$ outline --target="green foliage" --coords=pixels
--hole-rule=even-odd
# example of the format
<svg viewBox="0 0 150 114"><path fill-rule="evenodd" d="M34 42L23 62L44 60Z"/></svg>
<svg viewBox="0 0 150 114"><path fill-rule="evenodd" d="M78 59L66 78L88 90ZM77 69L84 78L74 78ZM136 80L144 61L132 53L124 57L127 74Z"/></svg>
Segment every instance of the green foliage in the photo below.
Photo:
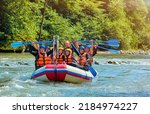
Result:
<svg viewBox="0 0 150 114"><path fill-rule="evenodd" d="M59 35L61 40L69 39L68 40L85 38L88 39L98 39L107 40L113 38L119 39L121 41L121 45L120 49L126 49L124 50L135 49L142 49L146 50L150 49L150 18L148 9L145 4L144 0L2 0L0 2L0 49L5 50L14 50L10 46L11 41L34 41L38 39L42 17L44 10L44 5L45 1L46 1L46 7L41 38L43 40L51 40L54 35Z"/></svg>

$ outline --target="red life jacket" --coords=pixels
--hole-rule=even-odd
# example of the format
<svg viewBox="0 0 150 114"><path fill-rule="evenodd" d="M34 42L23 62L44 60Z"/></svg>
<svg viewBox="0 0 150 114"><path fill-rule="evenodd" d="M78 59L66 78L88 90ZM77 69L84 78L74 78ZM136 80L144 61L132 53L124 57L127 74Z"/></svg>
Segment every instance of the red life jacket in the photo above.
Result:
<svg viewBox="0 0 150 114"><path fill-rule="evenodd" d="M79 64L82 66L84 66L86 63L87 58L87 54L85 52L84 54L83 52L82 57L78 57Z"/></svg>
<svg viewBox="0 0 150 114"><path fill-rule="evenodd" d="M68 55L70 56L65 56L65 60L66 64L71 64L73 60L73 59L72 55Z"/></svg>
<svg viewBox="0 0 150 114"><path fill-rule="evenodd" d="M58 59L57 57L57 62L58 64L62 64L64 61L63 55L64 56L62 53L61 56L60 54Z"/></svg>
<svg viewBox="0 0 150 114"><path fill-rule="evenodd" d="M48 55L46 53L44 56L39 52L38 56L39 56L38 60L36 61L36 65L39 66L43 66L49 64L53 63L52 62L52 60L50 56L46 56Z"/></svg>

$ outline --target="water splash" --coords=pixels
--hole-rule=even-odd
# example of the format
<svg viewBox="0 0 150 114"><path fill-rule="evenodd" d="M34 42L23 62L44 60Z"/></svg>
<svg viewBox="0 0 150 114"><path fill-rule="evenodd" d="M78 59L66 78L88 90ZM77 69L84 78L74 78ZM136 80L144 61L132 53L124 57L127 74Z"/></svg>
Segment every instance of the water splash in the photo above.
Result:
<svg viewBox="0 0 150 114"><path fill-rule="evenodd" d="M25 97L23 96L30 97L38 96L41 97L60 97L60 96L64 97L68 96L69 97L75 97L73 96L79 97L84 96L82 97L88 96L86 97L97 96L150 96L150 81L149 83L150 77L150 57L148 56L139 56L135 57L131 56L115 55L106 55L108 56L101 55L96 58L96 60L101 64L99 65L93 65L93 67L97 70L99 74L92 82L80 84L76 84L61 82L62 83L54 82L47 82L47 83L34 80L31 80L31 75L34 70L34 57L27 55L7 54L7 56L4 55L0 56L0 96L10 96L15 97L13 96ZM108 61L115 61L119 64L108 64ZM17 63L19 62L24 63L28 63L28 65L20 64ZM9 66L5 65L8 64Z"/></svg>

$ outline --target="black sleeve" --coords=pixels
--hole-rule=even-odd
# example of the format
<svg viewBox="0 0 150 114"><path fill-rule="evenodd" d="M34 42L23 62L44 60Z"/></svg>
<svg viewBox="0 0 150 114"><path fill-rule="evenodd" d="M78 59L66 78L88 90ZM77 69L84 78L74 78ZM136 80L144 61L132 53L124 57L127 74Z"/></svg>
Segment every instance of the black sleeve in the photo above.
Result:
<svg viewBox="0 0 150 114"><path fill-rule="evenodd" d="M38 54L38 50L37 50L31 45L27 46L29 47L29 51L33 56L37 56Z"/></svg>
<svg viewBox="0 0 150 114"><path fill-rule="evenodd" d="M86 59L90 59L91 55L90 57L90 54L86 54Z"/></svg>
<svg viewBox="0 0 150 114"><path fill-rule="evenodd" d="M53 48L52 51L51 49L49 53L52 54L53 52Z"/></svg>
<svg viewBox="0 0 150 114"><path fill-rule="evenodd" d="M93 51L93 55L94 57L97 53L97 48L94 48Z"/></svg>
<svg viewBox="0 0 150 114"><path fill-rule="evenodd" d="M50 50L48 53L47 51L47 56L51 55Z"/></svg>

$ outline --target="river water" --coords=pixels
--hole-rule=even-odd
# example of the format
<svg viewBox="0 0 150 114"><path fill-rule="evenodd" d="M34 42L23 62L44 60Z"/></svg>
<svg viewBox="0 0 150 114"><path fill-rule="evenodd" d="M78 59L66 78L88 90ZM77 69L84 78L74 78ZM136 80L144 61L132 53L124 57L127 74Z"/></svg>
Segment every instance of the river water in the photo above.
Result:
<svg viewBox="0 0 150 114"><path fill-rule="evenodd" d="M41 97L102 97L115 97L113 96L120 97L124 96L135 97L139 97L150 96L150 55L144 56L146 55L141 55L137 56L133 55L99 55L95 57L95 60L99 62L101 64L97 65L93 65L93 66L98 72L99 73L97 77L91 82L79 84L75 84L62 82L42 82L35 80L30 79L32 74L34 70L34 58L32 55L28 54L18 54L12 53L6 54L0 53L0 96L25 97L32 97L36 96ZM118 63L116 64L108 64L108 61L115 61Z"/></svg>

